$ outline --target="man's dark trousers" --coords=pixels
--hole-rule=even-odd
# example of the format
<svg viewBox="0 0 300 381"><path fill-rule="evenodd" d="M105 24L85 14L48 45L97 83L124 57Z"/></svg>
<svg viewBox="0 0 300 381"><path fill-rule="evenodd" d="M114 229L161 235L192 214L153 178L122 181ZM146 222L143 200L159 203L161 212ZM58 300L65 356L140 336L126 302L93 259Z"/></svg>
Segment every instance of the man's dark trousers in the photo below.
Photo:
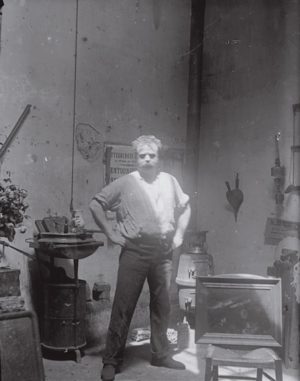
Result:
<svg viewBox="0 0 300 381"><path fill-rule="evenodd" d="M161 359L167 357L169 353L169 345L166 333L168 326L170 310L169 291L172 268L172 251L167 254L157 249L137 250L126 247L122 249L120 256L117 283L107 337L105 353L103 359L103 364L110 364L117 367L122 364L124 351L130 324L136 305L146 279L148 281L150 293L150 310L151 344L152 358L157 359Z"/></svg>

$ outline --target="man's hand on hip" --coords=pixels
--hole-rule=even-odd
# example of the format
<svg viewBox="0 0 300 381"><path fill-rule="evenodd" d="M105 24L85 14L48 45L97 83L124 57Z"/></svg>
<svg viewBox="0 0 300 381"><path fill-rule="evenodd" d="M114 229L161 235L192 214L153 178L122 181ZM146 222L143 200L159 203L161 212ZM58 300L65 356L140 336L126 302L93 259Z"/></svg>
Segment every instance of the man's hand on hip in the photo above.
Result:
<svg viewBox="0 0 300 381"><path fill-rule="evenodd" d="M183 237L181 235L175 234L173 238L172 247L174 249L176 249L182 245L183 241Z"/></svg>
<svg viewBox="0 0 300 381"><path fill-rule="evenodd" d="M120 232L114 230L107 233L107 235L108 239L113 243L117 245L124 246L126 241L126 240L120 233Z"/></svg>

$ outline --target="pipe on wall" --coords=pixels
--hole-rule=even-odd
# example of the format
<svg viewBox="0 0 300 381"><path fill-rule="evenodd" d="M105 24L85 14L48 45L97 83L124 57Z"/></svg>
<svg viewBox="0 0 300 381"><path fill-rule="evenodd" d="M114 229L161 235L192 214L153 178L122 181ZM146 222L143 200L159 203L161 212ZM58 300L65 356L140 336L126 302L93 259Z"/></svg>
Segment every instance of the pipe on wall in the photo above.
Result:
<svg viewBox="0 0 300 381"><path fill-rule="evenodd" d="M192 213L190 225L191 230L196 230L197 204L198 172L199 149L200 133L201 95L202 63L205 10L206 0L191 0L191 13L190 36L189 65L188 99L187 120L186 147L185 170L185 183L189 194L191 198L191 203Z"/></svg>

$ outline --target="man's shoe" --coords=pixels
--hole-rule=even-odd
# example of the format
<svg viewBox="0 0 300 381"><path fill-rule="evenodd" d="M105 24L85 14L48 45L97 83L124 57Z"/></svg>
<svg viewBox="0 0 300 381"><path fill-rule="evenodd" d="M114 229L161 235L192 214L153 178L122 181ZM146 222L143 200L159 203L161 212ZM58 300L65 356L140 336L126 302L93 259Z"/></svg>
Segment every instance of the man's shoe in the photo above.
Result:
<svg viewBox="0 0 300 381"><path fill-rule="evenodd" d="M101 379L104 381L113 381L115 378L115 374L120 372L119 368L114 366L110 364L105 364L103 367L101 375Z"/></svg>
<svg viewBox="0 0 300 381"><path fill-rule="evenodd" d="M153 358L151 361L151 365L153 366L162 367L179 370L183 370L185 369L185 365L182 363L171 358L172 357L166 357L168 358L158 359Z"/></svg>

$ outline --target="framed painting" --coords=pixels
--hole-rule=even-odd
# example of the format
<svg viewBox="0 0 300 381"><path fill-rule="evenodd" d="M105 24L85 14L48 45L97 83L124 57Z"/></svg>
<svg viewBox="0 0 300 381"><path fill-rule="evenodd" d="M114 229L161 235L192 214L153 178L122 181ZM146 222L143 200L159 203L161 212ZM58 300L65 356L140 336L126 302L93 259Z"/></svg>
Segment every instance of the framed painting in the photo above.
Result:
<svg viewBox="0 0 300 381"><path fill-rule="evenodd" d="M195 324L195 342L197 343L247 347L259 346L280 348L282 340L282 312L281 289L281 278L262 277L245 274L243 275L233 275L196 277L196 301Z"/></svg>

